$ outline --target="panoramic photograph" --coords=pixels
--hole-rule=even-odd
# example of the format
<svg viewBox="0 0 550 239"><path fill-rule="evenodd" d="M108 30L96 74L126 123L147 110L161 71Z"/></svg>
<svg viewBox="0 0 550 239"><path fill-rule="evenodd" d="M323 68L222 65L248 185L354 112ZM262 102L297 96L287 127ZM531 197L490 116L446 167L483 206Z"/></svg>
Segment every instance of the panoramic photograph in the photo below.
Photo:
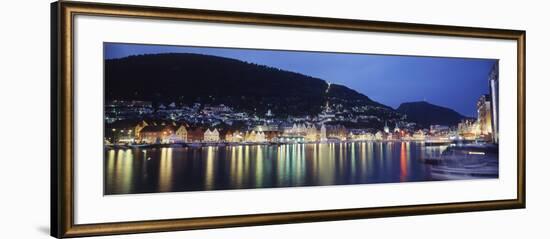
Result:
<svg viewBox="0 0 550 239"><path fill-rule="evenodd" d="M104 195L245 189L423 182L454 180L476 180L499 179L498 142L498 59L463 58L276 50L115 43L104 43L104 139Z"/></svg>

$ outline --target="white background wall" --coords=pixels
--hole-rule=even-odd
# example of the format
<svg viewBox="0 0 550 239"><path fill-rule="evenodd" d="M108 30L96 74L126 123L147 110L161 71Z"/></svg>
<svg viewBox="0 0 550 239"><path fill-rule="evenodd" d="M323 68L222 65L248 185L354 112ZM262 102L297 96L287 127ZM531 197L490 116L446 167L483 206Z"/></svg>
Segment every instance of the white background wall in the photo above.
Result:
<svg viewBox="0 0 550 239"><path fill-rule="evenodd" d="M550 211L550 204L548 188L550 161L544 136L549 133L546 118L548 110L546 93L549 87L546 62L550 53L550 32L546 22L550 22L548 8L543 0L530 3L518 1L420 1L353 1L349 0L325 1L269 0L259 1L247 0L189 1L151 0L123 1L119 2L224 10L376 20L518 29L527 30L527 144L527 209L438 215L283 225L118 236L113 238L286 238L306 237L327 238L343 237L350 238L393 238L402 237L417 238L507 238L518 237L549 238L548 219ZM0 66L0 121L2 128L0 139L0 238L48 238L49 226L49 17L49 1L32 1L5 1L1 7Z"/></svg>

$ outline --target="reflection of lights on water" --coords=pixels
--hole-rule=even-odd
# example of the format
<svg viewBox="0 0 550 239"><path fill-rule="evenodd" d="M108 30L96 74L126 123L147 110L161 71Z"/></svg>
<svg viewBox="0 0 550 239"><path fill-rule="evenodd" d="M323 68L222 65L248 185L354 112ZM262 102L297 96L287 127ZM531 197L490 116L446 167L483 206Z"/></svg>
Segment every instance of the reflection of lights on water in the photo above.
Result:
<svg viewBox="0 0 550 239"><path fill-rule="evenodd" d="M206 190L233 188L256 188L282 186L321 185L368 183L377 180L406 181L423 175L425 170L417 165L421 149L427 154L439 154L445 147L426 146L415 142L395 142L391 143L358 141L359 142L341 143L293 144L272 146L264 145L239 145L223 147L203 147L202 149L170 148L123 150L105 150L106 187L114 188L105 192L125 193L151 186L158 192L185 190L196 190L196 185ZM142 161L138 158L154 157L153 161ZM483 152L466 152L470 154L483 154ZM152 173L147 171L152 169L156 171ZM134 158L140 161L132 162ZM148 183L139 186L138 183Z"/></svg>
<svg viewBox="0 0 550 239"><path fill-rule="evenodd" d="M237 162L235 180L238 189L242 187L243 179L243 146L239 146L237 156Z"/></svg>
<svg viewBox="0 0 550 239"><path fill-rule="evenodd" d="M255 177L256 183L256 187L261 187L263 183L263 158L264 160L262 148L261 146L257 146L256 150L256 154L255 165L256 165L255 172L256 172Z"/></svg>
<svg viewBox="0 0 550 239"><path fill-rule="evenodd" d="M469 151L468 154L473 155L485 155L485 153L483 152L479 152Z"/></svg>
<svg viewBox="0 0 550 239"><path fill-rule="evenodd" d="M142 150L143 155L142 159L150 160L152 158L148 157L147 156L147 151L146 150Z"/></svg>
<svg viewBox="0 0 550 239"><path fill-rule="evenodd" d="M118 149L115 156L115 151L109 152L109 158L115 159L109 163L108 167L110 168L108 173L111 173L114 183L118 193L127 193L131 192L132 186L132 181L133 167L132 169L133 161L133 154L131 150L126 150Z"/></svg>
<svg viewBox="0 0 550 239"><path fill-rule="evenodd" d="M161 154L159 172L159 187L160 191L165 192L170 191L172 186L172 181L171 183L172 177L172 148L162 148L161 150Z"/></svg>
<svg viewBox="0 0 550 239"><path fill-rule="evenodd" d="M277 171L277 185L279 186L283 183L284 177L284 163L286 159L286 157L288 157L287 147L289 146L285 145L282 145L279 149L279 156L276 163Z"/></svg>
<svg viewBox="0 0 550 239"><path fill-rule="evenodd" d="M292 165L291 165L294 155L295 157L296 144L294 144L288 148L286 152L286 157L284 160L283 171L284 181L287 181L291 178L288 176L291 176L291 169Z"/></svg>
<svg viewBox="0 0 550 239"><path fill-rule="evenodd" d="M350 152L351 156L350 160L351 166L351 176L354 177L356 172L356 168L355 155L356 155L355 148L355 143L351 143L351 147Z"/></svg>
<svg viewBox="0 0 550 239"><path fill-rule="evenodd" d="M337 159L338 155L340 155L344 149L340 143L340 147L336 148L333 144L333 146L330 145L321 147L319 151L319 155L316 159L313 166L312 179L317 185L328 185L333 184L336 173L336 169L335 164L343 165L339 161L342 159ZM336 152L337 149L340 152ZM342 150L339 149L342 148Z"/></svg>
<svg viewBox="0 0 550 239"><path fill-rule="evenodd" d="M250 171L250 166L251 156L250 149L252 146L247 145L243 148L245 148L244 153L244 158L242 170L240 172L241 186L247 184L249 178L248 175Z"/></svg>
<svg viewBox="0 0 550 239"><path fill-rule="evenodd" d="M373 162L375 156L374 155L374 144L373 142L369 142L367 145L367 173L371 173L374 171Z"/></svg>
<svg viewBox="0 0 550 239"><path fill-rule="evenodd" d="M402 181L406 180L408 173L408 153L406 145L403 143L401 143L400 156L400 172L401 172L400 176L400 180Z"/></svg>
<svg viewBox="0 0 550 239"><path fill-rule="evenodd" d="M377 142L377 143L379 147L378 152L379 152L379 156L378 158L381 162L382 160L382 164L384 164L385 161L382 159L384 159L384 155L383 144L382 142Z"/></svg>
<svg viewBox="0 0 550 239"><path fill-rule="evenodd" d="M113 182L116 178L115 171L115 160L116 162L115 154L115 150L112 150L112 149L108 151L107 162L107 183Z"/></svg>
<svg viewBox="0 0 550 239"><path fill-rule="evenodd" d="M366 145L368 145L364 142L362 142L361 145L360 149L360 153L361 157L360 156L361 168L361 172L362 176L366 177L367 167L367 154Z"/></svg>
<svg viewBox="0 0 550 239"><path fill-rule="evenodd" d="M236 147L232 147L231 150L230 167L230 173L229 171L231 183L234 184L235 184L236 177L235 179L236 171L236 162L235 162L237 158L237 149L242 146L238 146Z"/></svg>
<svg viewBox="0 0 550 239"><path fill-rule="evenodd" d="M301 159L302 155L301 153L301 149L303 145L297 145L294 149L293 155L293 159L294 163L291 166L291 173L294 177L293 178L294 185L296 185L296 184L299 179L299 175L301 168Z"/></svg>
<svg viewBox="0 0 550 239"><path fill-rule="evenodd" d="M338 164L340 165L339 170L340 168L339 173L341 175L343 175L344 171L343 163L344 159L343 144L344 143L340 143L338 149ZM325 166L321 165L320 166L321 170L323 170ZM324 159L321 159L321 162L324 162ZM336 146L335 149L336 151Z"/></svg>
<svg viewBox="0 0 550 239"><path fill-rule="evenodd" d="M125 175L123 167L124 151L119 149L116 153L116 160L114 176L116 184L117 184L117 188L124 188L123 181L123 176Z"/></svg>
<svg viewBox="0 0 550 239"><path fill-rule="evenodd" d="M212 189L214 185L214 153L215 155L214 148L210 145L207 149L207 155L205 171L205 189L208 190Z"/></svg>
<svg viewBox="0 0 550 239"><path fill-rule="evenodd" d="M393 157L393 142L387 142L386 145L385 159L389 161L391 164L392 162L392 160L388 160L388 159L392 159Z"/></svg>
<svg viewBox="0 0 550 239"><path fill-rule="evenodd" d="M318 149L318 153L317 150L317 148L314 149L316 150L315 152L312 156L311 163L311 174L313 175L317 175L318 173L319 158L322 158L324 154L323 150L327 150L327 148L322 145L319 145ZM329 144L328 149L329 151L331 146Z"/></svg>

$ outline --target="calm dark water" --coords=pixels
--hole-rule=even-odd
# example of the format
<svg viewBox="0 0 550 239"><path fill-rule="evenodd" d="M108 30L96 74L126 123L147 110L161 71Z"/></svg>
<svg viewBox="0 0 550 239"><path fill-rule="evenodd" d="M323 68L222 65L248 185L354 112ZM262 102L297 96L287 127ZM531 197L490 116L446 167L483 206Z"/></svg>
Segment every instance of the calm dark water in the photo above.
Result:
<svg viewBox="0 0 550 239"><path fill-rule="evenodd" d="M136 149L128 149L106 150L104 159L105 179L105 194L147 193L258 188L333 185L424 181L435 180L431 177L429 166L421 162L423 157L436 157L442 153L446 146L426 147L421 143L407 142L355 142L345 143L276 145L227 146L221 147Z"/></svg>

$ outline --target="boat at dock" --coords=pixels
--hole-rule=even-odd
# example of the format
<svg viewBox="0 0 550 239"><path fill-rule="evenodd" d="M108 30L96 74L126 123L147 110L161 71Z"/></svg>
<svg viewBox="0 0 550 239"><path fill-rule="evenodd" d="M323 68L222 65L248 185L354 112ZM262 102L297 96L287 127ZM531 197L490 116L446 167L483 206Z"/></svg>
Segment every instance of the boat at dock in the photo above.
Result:
<svg viewBox="0 0 550 239"><path fill-rule="evenodd" d="M476 179L483 178L498 178L499 173L498 168L498 146L491 144L465 144L467 145L453 146L449 146L439 157L423 159L424 163L429 165L432 178L440 180Z"/></svg>

